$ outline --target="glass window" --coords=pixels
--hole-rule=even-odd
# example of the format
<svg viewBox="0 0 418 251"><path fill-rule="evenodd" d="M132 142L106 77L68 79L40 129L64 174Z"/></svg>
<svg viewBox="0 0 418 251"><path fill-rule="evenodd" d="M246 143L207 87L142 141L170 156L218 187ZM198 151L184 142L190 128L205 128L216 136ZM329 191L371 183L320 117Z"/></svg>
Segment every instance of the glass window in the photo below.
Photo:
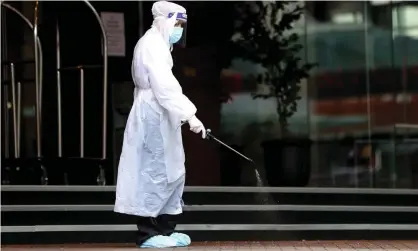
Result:
<svg viewBox="0 0 418 251"><path fill-rule="evenodd" d="M346 13L338 13L332 16L332 22L340 24L344 24L351 23L349 24L356 23L362 23L363 21L363 17L362 13L358 12L350 12Z"/></svg>

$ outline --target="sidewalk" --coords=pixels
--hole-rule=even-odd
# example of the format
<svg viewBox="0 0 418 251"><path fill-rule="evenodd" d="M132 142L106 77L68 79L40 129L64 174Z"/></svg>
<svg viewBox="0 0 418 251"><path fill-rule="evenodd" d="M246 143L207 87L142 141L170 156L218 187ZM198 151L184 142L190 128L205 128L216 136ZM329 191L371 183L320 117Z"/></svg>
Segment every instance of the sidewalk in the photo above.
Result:
<svg viewBox="0 0 418 251"><path fill-rule="evenodd" d="M186 248L152 249L142 249L149 251L157 250L162 251L166 251L170 250L181 251L185 250L192 251L260 251L268 250L287 251L373 251L396 251L411 250L418 251L418 240L414 241L308 241L276 242L213 242L195 243L191 246ZM32 246L3 246L1 250L6 251L51 251L55 250L60 251L64 250L79 251L126 251L141 250L130 244L82 244L78 245L54 245Z"/></svg>

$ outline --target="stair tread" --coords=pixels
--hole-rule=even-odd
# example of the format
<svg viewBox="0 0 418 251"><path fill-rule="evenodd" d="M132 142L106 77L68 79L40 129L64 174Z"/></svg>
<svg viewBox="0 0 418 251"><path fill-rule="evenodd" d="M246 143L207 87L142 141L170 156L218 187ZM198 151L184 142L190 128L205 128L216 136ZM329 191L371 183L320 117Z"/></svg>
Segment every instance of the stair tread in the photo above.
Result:
<svg viewBox="0 0 418 251"><path fill-rule="evenodd" d="M176 230L181 231L283 231L281 230L290 231L324 230L344 231L345 230L405 230L407 231L418 230L418 224L178 224ZM110 225L43 225L21 226L1 226L2 233L11 233L16 232L20 233L29 232L57 232L80 231L96 231L100 232L117 231L136 231L138 227L134 224L125 224L121 225L114 224Z"/></svg>
<svg viewBox="0 0 418 251"><path fill-rule="evenodd" d="M367 205L293 205L289 204L275 205L258 204L238 205L235 204L227 205L218 204L220 205L185 205L184 211L351 211L368 212L366 211L377 212L418 212L418 206L387 206L375 205L371 206ZM67 205L63 204L64 205L2 205L1 208L2 212L15 211L113 211L114 205L110 204L97 205L93 204L88 205L84 204L80 205L72 204Z"/></svg>

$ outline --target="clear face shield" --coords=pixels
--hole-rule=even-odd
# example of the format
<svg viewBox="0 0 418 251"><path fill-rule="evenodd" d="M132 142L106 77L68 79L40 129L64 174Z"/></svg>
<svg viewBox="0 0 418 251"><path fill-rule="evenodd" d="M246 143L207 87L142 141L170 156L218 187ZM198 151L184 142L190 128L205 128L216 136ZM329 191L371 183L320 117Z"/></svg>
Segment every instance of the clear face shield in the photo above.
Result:
<svg viewBox="0 0 418 251"><path fill-rule="evenodd" d="M181 47L186 47L186 43L187 25L187 14L185 13L171 13L167 16L170 18L174 15L177 14L177 16L175 26L176 27L182 28L183 31L182 32L181 38L176 42L174 44Z"/></svg>

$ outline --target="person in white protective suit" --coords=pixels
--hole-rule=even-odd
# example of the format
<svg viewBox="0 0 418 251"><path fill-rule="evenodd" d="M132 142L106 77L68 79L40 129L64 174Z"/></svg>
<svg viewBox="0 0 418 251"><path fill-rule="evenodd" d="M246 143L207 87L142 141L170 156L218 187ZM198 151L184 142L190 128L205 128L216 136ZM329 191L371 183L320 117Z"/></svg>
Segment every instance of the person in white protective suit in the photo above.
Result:
<svg viewBox="0 0 418 251"><path fill-rule="evenodd" d="M186 10L179 5L164 1L160 1L153 4L152 9L154 20L152 26L138 42L135 47L132 65L132 75L135 86L133 107L130 112L125 130L122 152L120 158L116 191L115 212L137 216L138 229L137 246L145 248L160 248L186 246L190 244L191 240L186 234L174 232L178 216L182 214L182 198L185 182L185 158L182 140L181 127L182 123L189 123L191 132L200 133L203 139L207 135L203 124L195 115L197 110L194 104L182 93L182 89L172 72L173 62L171 52L173 44L179 41L182 36L183 26L187 20Z"/></svg>

